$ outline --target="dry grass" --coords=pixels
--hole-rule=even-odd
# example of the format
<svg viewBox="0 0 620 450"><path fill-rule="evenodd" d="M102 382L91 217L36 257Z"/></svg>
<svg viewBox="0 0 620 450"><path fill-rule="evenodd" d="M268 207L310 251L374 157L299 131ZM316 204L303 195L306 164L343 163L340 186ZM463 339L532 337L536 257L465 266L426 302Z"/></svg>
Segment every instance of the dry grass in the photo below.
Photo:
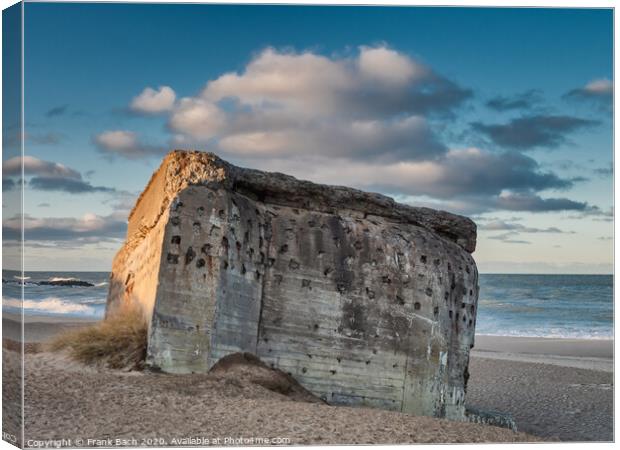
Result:
<svg viewBox="0 0 620 450"><path fill-rule="evenodd" d="M57 336L47 345L51 351L67 351L72 358L84 364L102 366L114 369L143 370L146 354L148 326L140 310L133 308L123 310L95 325L68 331Z"/></svg>

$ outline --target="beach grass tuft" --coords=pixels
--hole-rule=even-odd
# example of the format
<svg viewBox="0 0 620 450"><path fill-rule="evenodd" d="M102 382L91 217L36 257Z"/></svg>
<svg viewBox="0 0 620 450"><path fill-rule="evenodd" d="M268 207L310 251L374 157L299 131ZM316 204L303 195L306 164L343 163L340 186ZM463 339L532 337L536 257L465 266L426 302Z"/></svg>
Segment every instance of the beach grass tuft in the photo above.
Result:
<svg viewBox="0 0 620 450"><path fill-rule="evenodd" d="M148 325L140 309L134 308L124 308L98 324L61 333L48 343L50 351L67 351L72 358L84 364L102 366L113 369L136 370L143 370L146 354Z"/></svg>

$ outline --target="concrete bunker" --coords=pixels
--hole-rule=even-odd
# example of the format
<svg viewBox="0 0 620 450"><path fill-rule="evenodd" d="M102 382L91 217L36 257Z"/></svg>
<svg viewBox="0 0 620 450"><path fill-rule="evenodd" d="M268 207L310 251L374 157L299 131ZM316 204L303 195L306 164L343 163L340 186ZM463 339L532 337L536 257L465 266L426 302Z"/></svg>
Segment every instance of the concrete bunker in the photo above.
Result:
<svg viewBox="0 0 620 450"><path fill-rule="evenodd" d="M127 304L140 305L149 323L148 366L173 373L205 372L224 356L239 352L253 353L266 363L293 376L306 389L332 404L362 405L459 420L466 419L464 403L470 349L473 345L478 295L478 273L471 253L475 249L476 229L472 220L444 212L396 204L388 197L347 188L318 185L287 176L234 167L210 153L177 151L167 155L130 214L127 241L114 260L106 313L113 314Z"/></svg>

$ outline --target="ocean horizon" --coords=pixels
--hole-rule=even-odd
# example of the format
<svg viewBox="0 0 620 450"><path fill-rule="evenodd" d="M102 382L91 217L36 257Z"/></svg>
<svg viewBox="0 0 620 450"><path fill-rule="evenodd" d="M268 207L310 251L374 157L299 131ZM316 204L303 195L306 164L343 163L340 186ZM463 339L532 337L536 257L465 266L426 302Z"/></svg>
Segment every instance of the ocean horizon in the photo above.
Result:
<svg viewBox="0 0 620 450"><path fill-rule="evenodd" d="M479 278L480 292L476 325L476 335L589 339L613 339L613 274L515 274L481 273ZM26 271L25 284L24 314L29 315L45 315L57 317L103 319L108 289L109 272ZM21 305L19 271L3 270L3 312L19 314ZM94 286L60 286L38 285L40 281L71 279L89 282Z"/></svg>

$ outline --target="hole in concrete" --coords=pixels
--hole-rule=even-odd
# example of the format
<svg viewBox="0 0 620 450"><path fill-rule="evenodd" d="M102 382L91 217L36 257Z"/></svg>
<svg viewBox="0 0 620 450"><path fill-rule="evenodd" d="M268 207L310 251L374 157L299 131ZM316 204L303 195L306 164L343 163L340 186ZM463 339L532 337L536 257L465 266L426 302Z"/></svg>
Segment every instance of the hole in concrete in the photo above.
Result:
<svg viewBox="0 0 620 450"><path fill-rule="evenodd" d="M179 255L168 253L167 258L167 262L173 264L177 264L178 262Z"/></svg>
<svg viewBox="0 0 620 450"><path fill-rule="evenodd" d="M439 314L439 309L438 307L434 307L433 313L435 318L437 318Z"/></svg>
<svg viewBox="0 0 620 450"><path fill-rule="evenodd" d="M279 250L279 253L286 253L288 250L288 246L289 245L285 244L281 246Z"/></svg>
<svg viewBox="0 0 620 450"><path fill-rule="evenodd" d="M421 304L419 302L415 302L414 305L414 309L416 310L420 310L421 308Z"/></svg>
<svg viewBox="0 0 620 450"><path fill-rule="evenodd" d="M472 326L473 322L471 319L470 319L468 323L469 326Z"/></svg>
<svg viewBox="0 0 620 450"><path fill-rule="evenodd" d="M223 261L223 269L226 270L228 269L229 265L227 261Z"/></svg>
<svg viewBox="0 0 620 450"><path fill-rule="evenodd" d="M247 272L246 268L244 264L242 264L241 269L241 274L243 275Z"/></svg>
<svg viewBox="0 0 620 450"><path fill-rule="evenodd" d="M275 259L274 258L270 258L269 257L268 262L269 267L272 267L274 264L275 263Z"/></svg>
<svg viewBox="0 0 620 450"><path fill-rule="evenodd" d="M261 275L259 271L257 269L255 272L255 278L256 280L260 280Z"/></svg>
<svg viewBox="0 0 620 450"><path fill-rule="evenodd" d="M337 373L336 370L330 370L330 372L333 376L334 375Z"/></svg>
<svg viewBox="0 0 620 450"><path fill-rule="evenodd" d="M192 224L194 234L199 234L201 230L201 224L198 222L194 222L193 225Z"/></svg>
<svg viewBox="0 0 620 450"><path fill-rule="evenodd" d="M186 265L192 262L196 255L192 247L190 246L187 251L185 257L185 263Z"/></svg>
<svg viewBox="0 0 620 450"><path fill-rule="evenodd" d="M240 251L242 246L241 243L242 242L236 241L236 248L238 252Z"/></svg>
<svg viewBox="0 0 620 450"><path fill-rule="evenodd" d="M213 236L214 232L219 232L220 228L218 226L214 225L212 225L210 230L209 233L210 236Z"/></svg>
<svg viewBox="0 0 620 450"><path fill-rule="evenodd" d="M307 368L305 367L302 368L302 373L306 373L307 372Z"/></svg>
<svg viewBox="0 0 620 450"><path fill-rule="evenodd" d="M453 311L451 310L449 310L449 318L451 319L453 316Z"/></svg>
<svg viewBox="0 0 620 450"><path fill-rule="evenodd" d="M425 291L425 294L430 297L431 295L432 297L433 292L432 288L428 287L427 287Z"/></svg>
<svg viewBox="0 0 620 450"><path fill-rule="evenodd" d="M307 279L302 279L302 288L310 288L311 281Z"/></svg>
<svg viewBox="0 0 620 450"><path fill-rule="evenodd" d="M174 244L180 244L181 242L181 236L177 235L173 236L172 235L171 243Z"/></svg>
<svg viewBox="0 0 620 450"><path fill-rule="evenodd" d="M439 266L440 264L440 259L435 259L433 262L433 263L435 266Z"/></svg>
<svg viewBox="0 0 620 450"><path fill-rule="evenodd" d="M203 245L201 249L201 252L206 255L208 255L210 252L211 248L211 244L210 244L206 243L208 244Z"/></svg>
<svg viewBox="0 0 620 450"><path fill-rule="evenodd" d="M203 216L204 214L204 207L198 207L197 209L197 213L199 216Z"/></svg>
<svg viewBox="0 0 620 450"><path fill-rule="evenodd" d="M370 363L370 360L366 360L365 363L367 365L371 364Z"/></svg>
<svg viewBox="0 0 620 450"><path fill-rule="evenodd" d="M276 274L275 276L274 274L274 280L278 286L282 281L283 279L283 276L280 274Z"/></svg>
<svg viewBox="0 0 620 450"><path fill-rule="evenodd" d="M222 247L226 250L228 250L229 246L229 243L227 237L223 236L225 237L222 237Z"/></svg>
<svg viewBox="0 0 620 450"><path fill-rule="evenodd" d="M289 268L294 270L299 269L300 265L298 262L292 259L291 259L289 263Z"/></svg>
<svg viewBox="0 0 620 450"><path fill-rule="evenodd" d="M420 260L421 262L425 264L427 261L427 256L425 255L421 255Z"/></svg>
<svg viewBox="0 0 620 450"><path fill-rule="evenodd" d="M171 224L174 226L178 226L180 223L180 219L177 217L172 217L170 220Z"/></svg>
<svg viewBox="0 0 620 450"><path fill-rule="evenodd" d="M196 266L199 268L204 267L206 263L206 261L204 259L200 258L201 259L198 259Z"/></svg>
<svg viewBox="0 0 620 450"><path fill-rule="evenodd" d="M391 278L390 280L389 276L385 275L383 276L382 277L382 282L386 284L391 284Z"/></svg>
<svg viewBox="0 0 620 450"><path fill-rule="evenodd" d="M397 295L396 298L396 302L401 305L404 305L405 304L405 300L401 297Z"/></svg>
<svg viewBox="0 0 620 450"><path fill-rule="evenodd" d="M466 304L465 303L461 303L461 308L465 308L466 306Z"/></svg>
<svg viewBox="0 0 620 450"><path fill-rule="evenodd" d="M470 306L470 312L473 314L475 310L475 308L473 304L471 305Z"/></svg>
<svg viewBox="0 0 620 450"><path fill-rule="evenodd" d="M220 219L224 219L225 217L225 211L222 209L221 208L218 212L218 215Z"/></svg>
<svg viewBox="0 0 620 450"><path fill-rule="evenodd" d="M319 325L318 324L314 324L313 328L315 329L313 330L318 330L319 329Z"/></svg>
<svg viewBox="0 0 620 450"><path fill-rule="evenodd" d="M325 268L323 272L325 277L326 276L327 276L334 270L330 267L326 267L328 268Z"/></svg>
<svg viewBox="0 0 620 450"><path fill-rule="evenodd" d="M367 287L366 288L366 293L367 295L370 299L374 299L375 297L375 292L371 290Z"/></svg>

